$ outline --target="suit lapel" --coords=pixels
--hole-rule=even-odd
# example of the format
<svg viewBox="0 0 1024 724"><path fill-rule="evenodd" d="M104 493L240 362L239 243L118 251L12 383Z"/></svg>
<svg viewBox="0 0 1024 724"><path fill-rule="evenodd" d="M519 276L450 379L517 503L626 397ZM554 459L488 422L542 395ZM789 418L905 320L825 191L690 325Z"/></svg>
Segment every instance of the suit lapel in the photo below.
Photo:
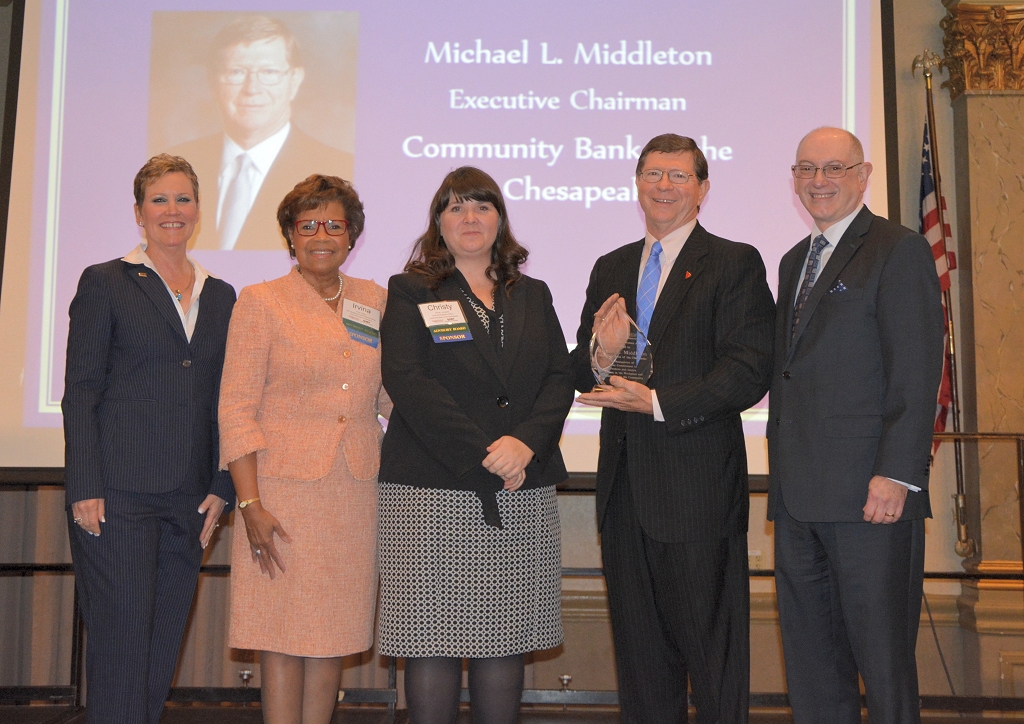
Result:
<svg viewBox="0 0 1024 724"><path fill-rule="evenodd" d="M793 256L787 269L780 269L779 294L777 305L786 310L784 325L785 342L789 350L790 346L792 321L796 294L796 287L800 280L801 274L808 251L811 237L807 237L799 243L793 252Z"/></svg>
<svg viewBox="0 0 1024 724"><path fill-rule="evenodd" d="M160 314L183 340L187 342L187 338L178 313L174 308L174 304L163 282L156 271L142 264L132 264L126 262L126 273L139 287L150 300Z"/></svg>
<svg viewBox="0 0 1024 724"><path fill-rule="evenodd" d="M342 300L339 300L339 308L337 313L328 306L316 291L302 276L295 265L288 278L293 288L288 300L280 298L280 303L284 305L297 302L302 309L302 313L293 315L295 320L303 320L303 322L312 322L316 325L316 333L322 333L327 329L331 335L342 334L344 325L341 316ZM345 284L345 278L343 274L343 288ZM344 333L347 340L347 330Z"/></svg>
<svg viewBox="0 0 1024 724"><path fill-rule="evenodd" d="M683 246L673 265L669 276L657 300L650 325L648 338L654 350L658 349L658 344L702 269L703 259L708 252L708 234L698 222Z"/></svg>
<svg viewBox="0 0 1024 724"><path fill-rule="evenodd" d="M522 340L525 322L526 300L526 293L523 285L516 285L510 295L502 298L504 327L504 350L500 360L502 371L502 379L507 380L512 368L512 363ZM505 293L499 288L495 294Z"/></svg>
<svg viewBox="0 0 1024 724"><path fill-rule="evenodd" d="M253 241L263 235L270 233L277 235L278 231L268 231L265 227L265 217L253 212L266 207L276 209L281 199L289 193L300 179L291 178L288 173L293 166L292 157L299 153L299 148L302 144L301 133L293 124L279 152L268 170L263 182L250 208L239 235L235 249L264 249L263 244ZM285 242L282 236L281 240L282 248Z"/></svg>
<svg viewBox="0 0 1024 724"><path fill-rule="evenodd" d="M844 233L824 268L816 280L802 311L800 321L793 335L790 350L791 356L797 342L813 316L817 306L847 264L856 253L863 241L863 235L867 233L874 215L865 206Z"/></svg>
<svg viewBox="0 0 1024 724"><path fill-rule="evenodd" d="M614 290L619 292L626 302L627 312L635 321L636 315L636 300L640 271L640 265L645 241L642 239L629 247L625 258L613 272L615 276ZM598 304L602 304L605 300L601 299Z"/></svg>

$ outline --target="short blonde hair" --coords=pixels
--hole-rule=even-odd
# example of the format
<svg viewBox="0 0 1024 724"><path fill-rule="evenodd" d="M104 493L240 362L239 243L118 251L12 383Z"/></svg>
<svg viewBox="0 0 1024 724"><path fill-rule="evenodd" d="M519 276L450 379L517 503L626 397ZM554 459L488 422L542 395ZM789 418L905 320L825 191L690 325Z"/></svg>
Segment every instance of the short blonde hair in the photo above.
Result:
<svg viewBox="0 0 1024 724"><path fill-rule="evenodd" d="M164 153L150 158L136 174L133 187L136 204L139 208L143 206L146 188L155 181L170 173L179 172L184 174L190 181L196 203L199 201L199 186L198 179L192 167L187 160L179 156L174 156Z"/></svg>

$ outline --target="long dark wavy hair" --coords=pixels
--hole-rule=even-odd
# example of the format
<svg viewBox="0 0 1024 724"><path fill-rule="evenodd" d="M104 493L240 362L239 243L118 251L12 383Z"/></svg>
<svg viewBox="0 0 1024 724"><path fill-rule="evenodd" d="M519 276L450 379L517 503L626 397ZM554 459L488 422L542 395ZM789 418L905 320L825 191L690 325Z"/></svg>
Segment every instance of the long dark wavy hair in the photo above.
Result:
<svg viewBox="0 0 1024 724"><path fill-rule="evenodd" d="M427 231L416 241L404 271L419 274L427 278L429 287L436 290L455 271L455 259L444 240L440 228L440 216L452 201L461 202L471 201L492 203L499 215L499 224L495 241L491 250L491 263L487 269L488 276L504 287L507 295L522 276L519 266L525 262L529 252L517 242L511 231L504 200L500 188L489 174L475 167L463 166L449 173L436 192L431 204Z"/></svg>

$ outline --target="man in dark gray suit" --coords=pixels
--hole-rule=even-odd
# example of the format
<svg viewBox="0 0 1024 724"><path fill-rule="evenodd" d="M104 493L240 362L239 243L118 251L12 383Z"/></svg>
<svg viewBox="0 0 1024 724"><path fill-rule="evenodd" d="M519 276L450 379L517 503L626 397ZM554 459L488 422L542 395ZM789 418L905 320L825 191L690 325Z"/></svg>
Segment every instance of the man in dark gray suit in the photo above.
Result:
<svg viewBox="0 0 1024 724"><path fill-rule="evenodd" d="M774 520L776 582L790 702L795 722L861 722L858 674L863 678L871 722L919 722L915 650L923 586L924 518L931 516L928 497L929 451L942 363L943 323L939 285L931 249L923 237L871 213L862 201L871 170L859 141L844 129L819 128L802 139L793 168L795 190L814 222L812 233L788 252L780 263L774 363L768 431L770 471L769 519Z"/></svg>
<svg viewBox="0 0 1024 724"><path fill-rule="evenodd" d="M646 236L598 259L592 272L573 357L575 381L582 402L603 407L597 480L597 513L613 631L622 721L631 724L674 724L687 721L687 678L691 685L699 722L747 722L749 694L749 594L747 558L748 488L744 438L740 413L763 398L769 378L774 305L761 258L756 248L711 235L696 219L709 187L707 160L692 139L669 133L652 139L643 149L635 172L638 196L646 221ZM615 304L625 309L646 333L653 353L653 373L646 386L615 376L605 391L595 391L588 350L595 318L603 319Z"/></svg>

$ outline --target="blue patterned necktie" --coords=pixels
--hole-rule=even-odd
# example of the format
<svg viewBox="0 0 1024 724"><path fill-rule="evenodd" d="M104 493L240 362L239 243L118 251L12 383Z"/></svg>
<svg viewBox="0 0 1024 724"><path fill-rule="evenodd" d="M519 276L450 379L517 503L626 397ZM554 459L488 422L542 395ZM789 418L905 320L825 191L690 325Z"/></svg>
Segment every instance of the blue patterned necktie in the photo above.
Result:
<svg viewBox="0 0 1024 724"><path fill-rule="evenodd" d="M819 271L819 265L823 251L829 243L822 233L814 239L811 252L808 257L804 272L804 276L794 307L791 330L791 342L795 335L800 318L800 314L808 299Z"/></svg>
<svg viewBox="0 0 1024 724"><path fill-rule="evenodd" d="M637 293L637 324L644 337L648 335L650 322L654 310L661 273L661 267L660 256L662 252L662 246L660 241L656 241L651 248L651 252L643 271ZM639 361L647 345L645 338L637 338L637 361Z"/></svg>

